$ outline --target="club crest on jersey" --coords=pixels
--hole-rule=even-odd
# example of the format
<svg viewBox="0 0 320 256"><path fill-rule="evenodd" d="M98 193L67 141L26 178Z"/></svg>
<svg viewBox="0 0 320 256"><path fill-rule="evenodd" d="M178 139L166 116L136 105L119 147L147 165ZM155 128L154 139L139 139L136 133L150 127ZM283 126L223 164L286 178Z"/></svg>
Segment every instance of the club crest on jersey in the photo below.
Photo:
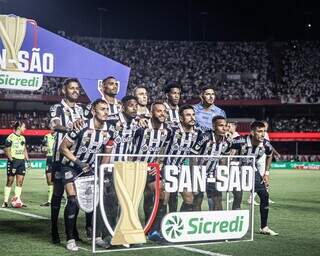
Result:
<svg viewBox="0 0 320 256"><path fill-rule="evenodd" d="M148 150L148 146L146 144L142 146L141 149L143 152L149 151Z"/></svg>
<svg viewBox="0 0 320 256"><path fill-rule="evenodd" d="M54 105L50 107L50 113L51 117L56 117L57 115L57 111L58 105Z"/></svg>
<svg viewBox="0 0 320 256"><path fill-rule="evenodd" d="M167 135L167 131L163 129L162 129L160 134L160 138L161 140L165 139Z"/></svg>

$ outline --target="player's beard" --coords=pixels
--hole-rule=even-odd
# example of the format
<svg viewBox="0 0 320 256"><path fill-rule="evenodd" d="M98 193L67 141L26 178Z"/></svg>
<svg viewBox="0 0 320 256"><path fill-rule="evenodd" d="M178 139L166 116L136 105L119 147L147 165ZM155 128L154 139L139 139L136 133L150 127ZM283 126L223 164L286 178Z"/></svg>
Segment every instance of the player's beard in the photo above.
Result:
<svg viewBox="0 0 320 256"><path fill-rule="evenodd" d="M78 99L79 98L79 94L75 93L74 94L73 92L74 96L68 95L66 95L66 99L70 102L71 102L75 103Z"/></svg>
<svg viewBox="0 0 320 256"><path fill-rule="evenodd" d="M154 115L153 120L155 123L160 125L164 123L165 121L165 117L164 119L163 117L164 121L161 121L159 117L155 117Z"/></svg>
<svg viewBox="0 0 320 256"><path fill-rule="evenodd" d="M187 130L193 130L195 125L195 122L192 123L194 124L190 124L191 122L192 121L186 123L182 123L182 126Z"/></svg>

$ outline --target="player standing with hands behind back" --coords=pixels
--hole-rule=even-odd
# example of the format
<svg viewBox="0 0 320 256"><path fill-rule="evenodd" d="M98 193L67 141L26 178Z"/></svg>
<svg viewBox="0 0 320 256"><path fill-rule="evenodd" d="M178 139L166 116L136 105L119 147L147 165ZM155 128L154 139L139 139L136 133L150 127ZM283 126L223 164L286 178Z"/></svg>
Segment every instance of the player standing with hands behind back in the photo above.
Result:
<svg viewBox="0 0 320 256"><path fill-rule="evenodd" d="M7 171L7 180L6 185L4 189L4 201L1 208L7 208L12 185L14 181L14 177L16 177L15 195L12 200L12 202L17 201L15 200L20 200L24 178L26 171L26 160L27 162L27 167L30 167L29 159L26 147L26 141L24 136L22 135L26 128L25 123L21 121L17 121L14 125L14 132L10 134L7 138L5 142L5 150L4 148L5 153L8 158ZM20 206L25 206L21 201Z"/></svg>

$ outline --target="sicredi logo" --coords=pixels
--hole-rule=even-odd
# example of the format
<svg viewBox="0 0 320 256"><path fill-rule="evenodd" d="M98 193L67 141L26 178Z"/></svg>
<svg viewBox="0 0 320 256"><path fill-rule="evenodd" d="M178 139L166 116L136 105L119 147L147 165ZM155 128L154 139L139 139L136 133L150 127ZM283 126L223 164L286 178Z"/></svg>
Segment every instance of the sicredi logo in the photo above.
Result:
<svg viewBox="0 0 320 256"><path fill-rule="evenodd" d="M32 91L40 89L42 85L43 81L43 75L39 74L26 73L20 72L14 72L0 71L0 88L4 89L17 90L30 90Z"/></svg>
<svg viewBox="0 0 320 256"><path fill-rule="evenodd" d="M240 239L248 232L249 226L249 210L234 210L232 211L217 211L187 212L178 212L167 214L164 218L161 225L164 238L170 242L180 242L203 241L209 241L229 239Z"/></svg>

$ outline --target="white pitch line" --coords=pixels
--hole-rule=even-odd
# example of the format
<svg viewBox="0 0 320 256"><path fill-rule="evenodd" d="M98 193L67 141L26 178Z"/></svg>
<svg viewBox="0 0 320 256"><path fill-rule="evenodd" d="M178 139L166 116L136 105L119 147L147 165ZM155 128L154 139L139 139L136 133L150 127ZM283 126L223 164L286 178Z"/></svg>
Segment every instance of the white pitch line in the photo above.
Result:
<svg viewBox="0 0 320 256"><path fill-rule="evenodd" d="M0 208L0 210L13 213L20 215L31 217L38 219L49 220L49 218L42 216L34 214L23 212L15 210L4 208Z"/></svg>
<svg viewBox="0 0 320 256"><path fill-rule="evenodd" d="M183 246L179 247L175 247L178 249L180 249L188 251L197 253L205 255L216 256L229 256L231 255L222 254L209 251L204 250L191 247Z"/></svg>
<svg viewBox="0 0 320 256"><path fill-rule="evenodd" d="M78 246L79 249L87 251L92 251L86 248L80 247Z"/></svg>
<svg viewBox="0 0 320 256"><path fill-rule="evenodd" d="M254 240L230 240L232 241L224 240L226 241L221 241L217 242L213 241L214 242L207 242L199 243L201 242L195 243L190 243L186 245L179 245L175 244L171 245L165 245L153 246L141 247L129 248L102 250L95 251L94 254L100 253L117 252L131 251L146 250L160 249L171 248L176 248L188 246L193 246L219 244L234 243L247 242L251 242Z"/></svg>

